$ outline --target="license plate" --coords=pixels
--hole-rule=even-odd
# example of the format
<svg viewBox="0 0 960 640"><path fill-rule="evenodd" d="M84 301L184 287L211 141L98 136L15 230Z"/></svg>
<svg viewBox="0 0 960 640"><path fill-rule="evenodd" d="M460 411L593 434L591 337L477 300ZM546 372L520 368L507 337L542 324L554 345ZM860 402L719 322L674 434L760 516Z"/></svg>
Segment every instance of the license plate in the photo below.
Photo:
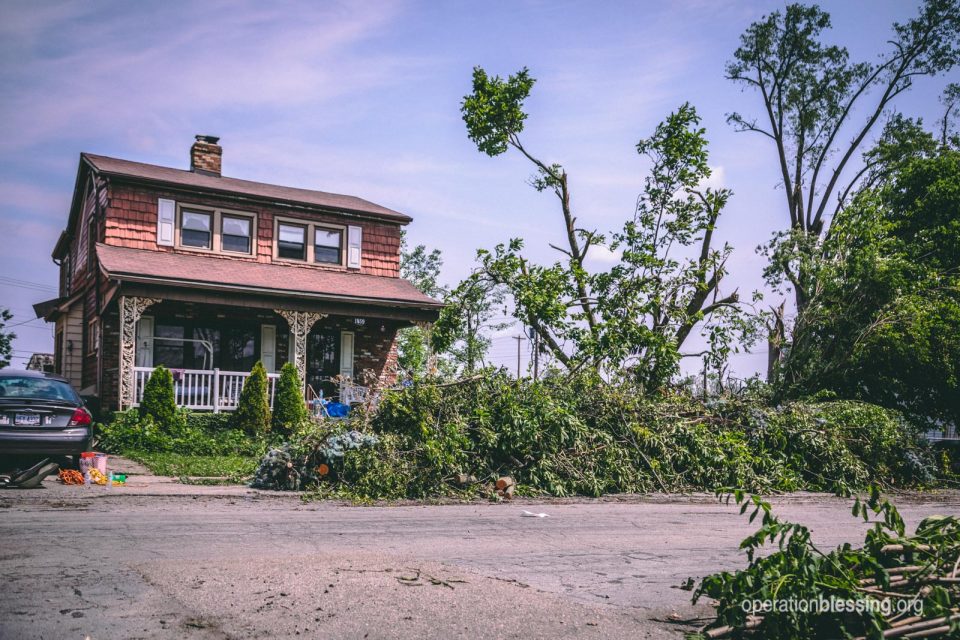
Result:
<svg viewBox="0 0 960 640"><path fill-rule="evenodd" d="M41 417L39 414L15 414L15 424L18 425L36 426L40 425Z"/></svg>

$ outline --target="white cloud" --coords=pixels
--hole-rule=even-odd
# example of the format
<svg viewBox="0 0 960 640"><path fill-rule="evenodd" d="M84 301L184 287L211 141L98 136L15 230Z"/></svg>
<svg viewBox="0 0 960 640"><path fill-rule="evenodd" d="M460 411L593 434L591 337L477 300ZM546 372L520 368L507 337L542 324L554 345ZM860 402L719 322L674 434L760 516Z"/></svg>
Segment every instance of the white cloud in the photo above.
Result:
<svg viewBox="0 0 960 640"><path fill-rule="evenodd" d="M371 53L354 55L355 48L384 32L399 10L391 1L358 5L303 5L297 13L279 5L219 3L208 2L195 5L160 5L143 15L143 5L120 5L110 20L100 20L92 8L82 17L65 8L59 12L50 9L23 21L29 28L8 34L2 70L6 88L2 104L5 117L0 127L6 149L18 149L57 139L108 133L115 140L118 132L129 132L134 143L149 146L186 122L201 124L212 110L220 110L217 119L244 109L266 110L333 103L352 93L401 81L425 62L411 57ZM67 30L60 54L51 54L39 48L66 17L84 22L82 28ZM150 20L150 29L144 30L143 20Z"/></svg>
<svg viewBox="0 0 960 640"><path fill-rule="evenodd" d="M622 251L618 250L614 251L603 245L597 245L590 248L586 261L587 265L602 265L606 266L613 265L621 261L622 257Z"/></svg>
<svg viewBox="0 0 960 640"><path fill-rule="evenodd" d="M716 166L710 167L711 175L700 182L698 186L702 189L705 188L711 188L715 190L727 187L726 172L724 166L720 165Z"/></svg>

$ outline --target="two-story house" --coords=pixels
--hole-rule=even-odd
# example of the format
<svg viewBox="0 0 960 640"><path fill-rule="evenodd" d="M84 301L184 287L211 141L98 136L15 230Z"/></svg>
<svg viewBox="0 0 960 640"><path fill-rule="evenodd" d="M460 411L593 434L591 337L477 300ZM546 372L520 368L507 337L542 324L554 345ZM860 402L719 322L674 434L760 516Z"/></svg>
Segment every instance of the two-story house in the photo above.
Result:
<svg viewBox="0 0 960 640"><path fill-rule="evenodd" d="M214 136L198 136L190 151L190 171L82 153L68 222L51 255L60 268L59 297L34 306L38 315L55 324L55 368L85 395L97 397L104 408L124 409L137 405L152 368L162 364L174 371L178 404L198 410L233 410L245 377L259 359L271 374L271 393L278 368L288 361L294 361L308 390L334 395L342 390L342 380L392 382L396 374L396 333L402 327L435 321L440 304L399 277L401 230L412 218L361 198L235 179L221 175L222 148Z"/></svg>

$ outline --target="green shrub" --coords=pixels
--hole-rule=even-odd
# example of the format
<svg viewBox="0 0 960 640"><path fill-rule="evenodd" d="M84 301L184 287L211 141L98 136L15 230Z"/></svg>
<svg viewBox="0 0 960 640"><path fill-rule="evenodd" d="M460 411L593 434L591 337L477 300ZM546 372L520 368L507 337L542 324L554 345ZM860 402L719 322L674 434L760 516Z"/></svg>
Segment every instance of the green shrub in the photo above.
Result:
<svg viewBox="0 0 960 640"><path fill-rule="evenodd" d="M177 408L175 399L174 382L172 373L162 365L155 368L144 387L143 397L139 409L140 416L150 416L156 424L162 428L171 429L175 428L175 422L178 418Z"/></svg>
<svg viewBox="0 0 960 640"><path fill-rule="evenodd" d="M172 445L171 437L155 423L150 415L141 416L137 409L131 409L127 411L115 413L112 420L104 425L99 425L97 430L98 448L109 453L121 454L127 451L135 450L152 451L168 451Z"/></svg>
<svg viewBox="0 0 960 640"><path fill-rule="evenodd" d="M263 438L251 437L238 429L222 428L229 416L223 419L224 414L202 414L179 410L172 430L161 429L150 415L141 417L136 410L116 413L110 423L97 427L98 448L109 453L122 454L133 452L158 453L175 453L183 455L230 455L259 456L268 444Z"/></svg>
<svg viewBox="0 0 960 640"><path fill-rule="evenodd" d="M209 412L191 412L187 414L187 426L214 433L219 432L227 431L233 428L234 416L232 412L211 413Z"/></svg>
<svg viewBox="0 0 960 640"><path fill-rule="evenodd" d="M291 362L287 362L281 369L280 376L276 384L272 417L272 428L274 432L282 434L289 434L308 417L306 406L303 394L303 388L296 366Z"/></svg>
<svg viewBox="0 0 960 640"><path fill-rule="evenodd" d="M271 417L268 393L268 378L262 362L258 361L253 367L242 388L234 418L234 423L236 427L249 435L264 435L270 430Z"/></svg>

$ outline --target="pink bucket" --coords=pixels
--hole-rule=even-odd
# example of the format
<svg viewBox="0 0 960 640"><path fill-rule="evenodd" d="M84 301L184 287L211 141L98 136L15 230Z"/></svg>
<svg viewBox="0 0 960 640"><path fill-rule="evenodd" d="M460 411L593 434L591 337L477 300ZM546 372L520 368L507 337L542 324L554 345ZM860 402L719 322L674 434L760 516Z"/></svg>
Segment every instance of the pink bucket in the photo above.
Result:
<svg viewBox="0 0 960 640"><path fill-rule="evenodd" d="M106 454L98 453L94 456L93 462L93 466L103 475L107 475L107 461L108 457Z"/></svg>

